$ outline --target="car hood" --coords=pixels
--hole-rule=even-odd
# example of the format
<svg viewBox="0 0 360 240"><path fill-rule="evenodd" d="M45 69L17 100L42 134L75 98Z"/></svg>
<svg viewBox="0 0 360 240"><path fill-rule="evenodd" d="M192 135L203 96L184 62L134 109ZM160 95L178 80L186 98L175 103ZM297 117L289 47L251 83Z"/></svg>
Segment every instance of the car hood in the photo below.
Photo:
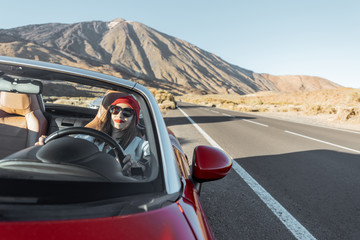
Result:
<svg viewBox="0 0 360 240"><path fill-rule="evenodd" d="M15 239L25 239L29 240L34 239L40 240L59 239L85 239L89 240L94 239L195 239L193 232L186 219L176 203L174 203L165 207L148 212L130 215L104 218L58 221L40 221L18 222L0 222L0 232L1 238L10 240Z"/></svg>

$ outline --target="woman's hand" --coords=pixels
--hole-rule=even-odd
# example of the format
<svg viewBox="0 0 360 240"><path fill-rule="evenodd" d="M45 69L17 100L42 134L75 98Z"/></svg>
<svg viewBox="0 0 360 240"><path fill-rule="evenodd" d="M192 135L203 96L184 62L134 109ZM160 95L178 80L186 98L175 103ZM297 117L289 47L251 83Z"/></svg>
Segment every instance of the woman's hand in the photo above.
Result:
<svg viewBox="0 0 360 240"><path fill-rule="evenodd" d="M132 160L130 155L126 155L124 159L123 160L124 165L123 167L123 171L124 175L130 176L133 175L139 175L143 175L143 174L145 170L145 166L144 166L136 161ZM140 170L141 172L141 174L139 174L139 171L136 171L136 174L135 173L134 169Z"/></svg>
<svg viewBox="0 0 360 240"><path fill-rule="evenodd" d="M38 140L35 144L36 145L44 145L44 140L45 140L47 136L43 135L41 136L40 136Z"/></svg>

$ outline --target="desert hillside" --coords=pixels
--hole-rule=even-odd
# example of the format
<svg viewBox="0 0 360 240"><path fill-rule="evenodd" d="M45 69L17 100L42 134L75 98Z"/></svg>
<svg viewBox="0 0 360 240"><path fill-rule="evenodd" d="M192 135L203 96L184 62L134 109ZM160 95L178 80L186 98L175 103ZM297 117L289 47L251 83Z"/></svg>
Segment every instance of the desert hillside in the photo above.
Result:
<svg viewBox="0 0 360 240"><path fill-rule="evenodd" d="M268 79L273 82L273 83L280 92L287 93L305 92L310 91L314 91L322 89L335 89L341 87L341 86L337 84L320 77L301 75L284 75L278 76L267 74L260 74L264 77Z"/></svg>
<svg viewBox="0 0 360 240"><path fill-rule="evenodd" d="M158 31L141 23L128 21L120 18L109 22L95 21L70 24L52 23L46 24L30 25L9 29L0 29L0 55L20 57L73 66L97 71L138 82L146 86L163 89L177 95L188 93L209 94L213 93L242 95L263 91L272 91L276 92L289 91L300 91L338 88L338 86L325 79L302 76L275 76L257 73L229 63L217 56L185 41Z"/></svg>

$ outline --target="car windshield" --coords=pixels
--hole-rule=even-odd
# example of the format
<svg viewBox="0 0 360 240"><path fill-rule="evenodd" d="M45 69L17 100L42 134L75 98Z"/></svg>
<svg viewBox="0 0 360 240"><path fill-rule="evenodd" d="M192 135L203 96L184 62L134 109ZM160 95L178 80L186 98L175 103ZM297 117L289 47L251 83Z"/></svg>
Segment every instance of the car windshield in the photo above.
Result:
<svg viewBox="0 0 360 240"><path fill-rule="evenodd" d="M133 88L115 81L103 81L94 78L41 70L21 68L21 72L11 71L2 71L0 78L10 81L12 85L17 84L17 88L6 91L0 88L1 100L1 116L0 129L3 135L8 135L1 140L2 148L0 152L0 182L7 185L3 192L5 195L0 197L0 203L6 196L10 196L11 201L18 201L14 196L21 196L22 201L26 200L39 202L43 201L52 203L59 202L77 202L129 196L139 194L164 193L159 151L159 141L156 137L155 120L151 113L151 106L140 92L136 92ZM45 144L32 142L37 131L45 129ZM37 86L30 91L40 89L40 93L23 94L30 85L36 82ZM33 121L39 115L43 115L45 121L41 120ZM27 85L21 86L20 80L26 80ZM30 107L37 101L37 108Z"/></svg>

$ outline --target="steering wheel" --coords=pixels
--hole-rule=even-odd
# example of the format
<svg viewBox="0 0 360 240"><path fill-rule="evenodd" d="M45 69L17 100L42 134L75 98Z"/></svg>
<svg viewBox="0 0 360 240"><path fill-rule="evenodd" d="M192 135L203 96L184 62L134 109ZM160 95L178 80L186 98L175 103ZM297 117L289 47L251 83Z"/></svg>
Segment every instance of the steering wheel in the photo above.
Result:
<svg viewBox="0 0 360 240"><path fill-rule="evenodd" d="M105 133L91 128L81 127L68 127L70 128L61 129L51 134L44 140L44 144L46 144L51 141L58 138L70 135L77 134L82 134L91 136L101 141L110 146L113 151L114 149L115 156L116 158L120 163L123 168L124 164L122 160L125 158L125 153L123 149L112 137Z"/></svg>

